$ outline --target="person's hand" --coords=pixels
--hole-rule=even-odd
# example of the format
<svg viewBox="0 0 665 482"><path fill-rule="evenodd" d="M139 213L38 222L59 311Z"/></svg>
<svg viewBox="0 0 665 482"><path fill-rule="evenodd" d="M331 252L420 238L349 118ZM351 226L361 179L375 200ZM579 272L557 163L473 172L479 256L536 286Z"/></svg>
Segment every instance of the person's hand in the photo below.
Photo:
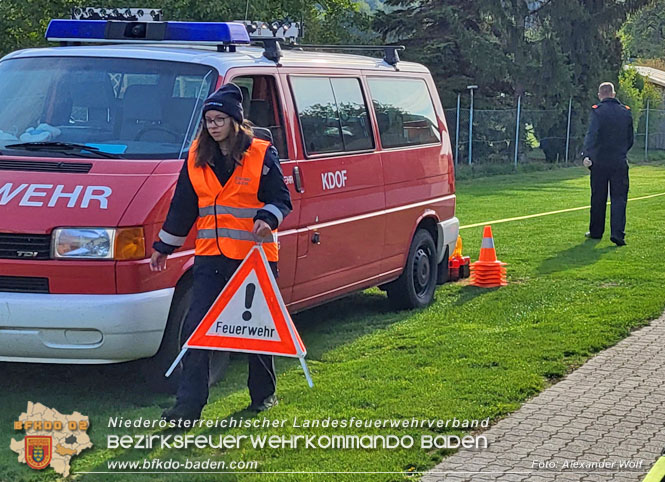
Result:
<svg viewBox="0 0 665 482"><path fill-rule="evenodd" d="M256 239L261 241L266 238L270 237L272 231L268 223L262 220L258 219L254 222L253 233Z"/></svg>
<svg viewBox="0 0 665 482"><path fill-rule="evenodd" d="M152 272L158 271L162 271L166 269L166 262L168 255L159 252L159 251L154 250L150 260L150 268Z"/></svg>
<svg viewBox="0 0 665 482"><path fill-rule="evenodd" d="M592 166L592 162L590 158L589 157L585 157L583 160L583 165L588 168L589 168Z"/></svg>

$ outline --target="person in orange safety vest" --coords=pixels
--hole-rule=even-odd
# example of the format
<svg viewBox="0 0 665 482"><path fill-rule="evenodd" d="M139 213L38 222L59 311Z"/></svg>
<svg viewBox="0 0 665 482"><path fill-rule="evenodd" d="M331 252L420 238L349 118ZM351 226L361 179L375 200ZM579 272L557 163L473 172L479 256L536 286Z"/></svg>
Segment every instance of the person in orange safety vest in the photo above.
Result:
<svg viewBox="0 0 665 482"><path fill-rule="evenodd" d="M251 125L243 118L242 93L236 84L228 83L206 99L203 105L203 124L182 168L166 220L153 247L150 265L153 272L166 269L167 256L183 244L195 221L197 226L190 306L182 326L181 344L187 340L254 244L260 240L273 272L277 277L278 246L277 241L277 228L292 209L289 191L284 181L277 151L270 142L254 137ZM175 405L161 414L166 420L198 419L207 401L211 351L191 349L183 357ZM249 370L248 385L251 399L250 410L262 411L278 403L275 396L276 380L272 355L249 354Z"/></svg>

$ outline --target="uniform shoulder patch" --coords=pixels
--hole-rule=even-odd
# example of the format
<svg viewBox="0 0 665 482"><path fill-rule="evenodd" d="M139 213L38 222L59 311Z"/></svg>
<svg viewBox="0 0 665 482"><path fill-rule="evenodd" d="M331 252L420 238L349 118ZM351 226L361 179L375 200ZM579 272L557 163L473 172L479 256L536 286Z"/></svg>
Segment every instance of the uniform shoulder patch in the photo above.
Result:
<svg viewBox="0 0 665 482"><path fill-rule="evenodd" d="M598 105L596 104L592 106L593 109L597 109L598 107Z"/></svg>
<svg viewBox="0 0 665 482"><path fill-rule="evenodd" d="M630 107L628 105L624 105L624 107L628 110L630 110Z"/></svg>

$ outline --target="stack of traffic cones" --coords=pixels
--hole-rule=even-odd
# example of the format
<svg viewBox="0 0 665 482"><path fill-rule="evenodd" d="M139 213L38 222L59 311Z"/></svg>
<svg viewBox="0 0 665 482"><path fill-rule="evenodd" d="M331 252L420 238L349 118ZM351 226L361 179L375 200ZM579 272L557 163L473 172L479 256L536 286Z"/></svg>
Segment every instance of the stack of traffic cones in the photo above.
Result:
<svg viewBox="0 0 665 482"><path fill-rule="evenodd" d="M505 263L498 261L496 255L492 233L491 226L487 225L484 229L483 238L480 253L479 260L471 265L471 284L475 286L489 288L503 286L507 285Z"/></svg>
<svg viewBox="0 0 665 482"><path fill-rule="evenodd" d="M470 258L467 256L463 256L462 251L463 246L461 236L458 236L455 248L453 253L449 260L449 281L456 281L460 279L469 277L470 273Z"/></svg>

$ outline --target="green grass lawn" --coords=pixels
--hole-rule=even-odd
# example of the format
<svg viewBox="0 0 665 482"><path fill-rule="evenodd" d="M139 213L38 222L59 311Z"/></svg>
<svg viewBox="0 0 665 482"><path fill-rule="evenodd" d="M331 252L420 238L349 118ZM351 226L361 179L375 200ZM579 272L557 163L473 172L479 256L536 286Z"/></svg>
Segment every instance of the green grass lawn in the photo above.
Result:
<svg viewBox="0 0 665 482"><path fill-rule="evenodd" d="M598 242L584 239L588 221L587 210L493 225L498 258L508 263L509 286L498 289L480 289L460 283L439 287L434 304L424 311L389 312L384 294L376 288L298 315L293 318L308 349L308 362L316 387L309 389L297 360L278 359L278 393L281 404L259 418L288 419L284 429L195 429L194 434L344 435L349 434L413 435L416 439L416 448L364 450L324 449L252 449L248 444L237 450L106 450L106 434L145 434L150 430L107 429L108 416L156 418L172 398L153 394L133 379L131 368L2 364L0 372L0 480L58 480L52 468L38 473L16 462L16 455L9 450L9 438L24 436L12 431L12 421L25 409L27 400L40 402L65 414L76 410L90 416L93 446L71 462L75 480L198 480L269 481L284 480L399 481L408 477L397 472L428 470L446 454L444 450L429 451L418 448L420 435L464 433L451 429L307 429L291 427L292 418L429 419L499 419L513 412L524 402L577 367L595 353L618 342L636 328L659 316L665 307L665 257L661 254L665 239L665 196L628 203L627 248L616 248L607 238ZM458 183L458 215L462 225L586 205L589 201L588 174L582 167L471 180ZM140 460L153 457L177 459L258 460L260 474L79 474L84 471L106 471L108 460ZM248 403L245 359L236 357L226 380L213 389L203 417L220 419L250 415L241 411ZM665 191L665 164L657 163L631 168L631 198ZM462 230L466 254L477 259L483 227ZM381 474L269 474L269 472L385 472Z"/></svg>

